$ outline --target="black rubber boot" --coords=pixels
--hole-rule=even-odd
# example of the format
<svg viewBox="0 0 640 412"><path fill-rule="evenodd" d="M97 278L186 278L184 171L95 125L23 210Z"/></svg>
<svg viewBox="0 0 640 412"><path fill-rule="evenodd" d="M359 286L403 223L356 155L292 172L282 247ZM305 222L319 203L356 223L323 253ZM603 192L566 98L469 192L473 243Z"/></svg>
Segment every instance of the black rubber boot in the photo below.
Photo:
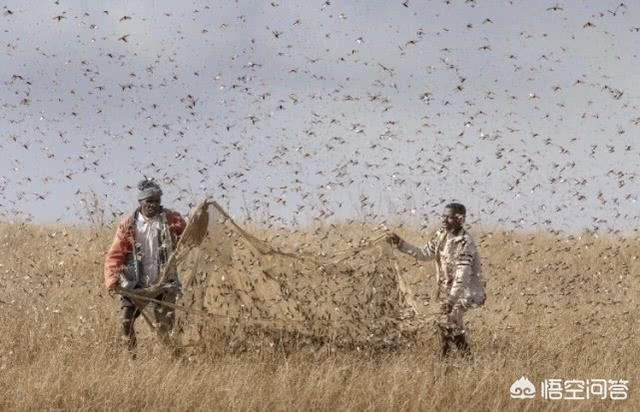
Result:
<svg viewBox="0 0 640 412"><path fill-rule="evenodd" d="M462 355L467 356L471 353L469 344L467 342L465 334L459 334L453 338L454 343L457 349Z"/></svg>
<svg viewBox="0 0 640 412"><path fill-rule="evenodd" d="M451 347L452 342L451 340L450 333L446 330L441 328L440 333L441 355L442 357L446 357L449 355Z"/></svg>

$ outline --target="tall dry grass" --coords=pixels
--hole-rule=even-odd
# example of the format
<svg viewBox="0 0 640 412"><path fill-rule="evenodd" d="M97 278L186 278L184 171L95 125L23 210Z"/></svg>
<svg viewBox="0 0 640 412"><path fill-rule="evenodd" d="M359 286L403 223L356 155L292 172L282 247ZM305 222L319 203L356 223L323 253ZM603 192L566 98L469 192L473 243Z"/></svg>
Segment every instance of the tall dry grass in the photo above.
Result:
<svg viewBox="0 0 640 412"><path fill-rule="evenodd" d="M321 410L353 409L358 410L639 410L640 404L638 333L638 309L640 241L618 237L576 237L496 232L474 233L490 277L488 304L466 316L475 356L470 360L456 357L443 361L438 357L436 337L428 337L419 348L392 353L348 352L325 349L284 354L276 349L237 354L215 353L175 357L151 336L144 322L138 321L140 348L138 358L132 361L119 345L117 325L118 304L103 291L101 277L103 256L111 240L111 230L33 226L0 225L0 410L194 410L243 409L276 410L302 409ZM582 379L597 378L630 380L628 401L575 401L511 400L509 385L523 374L536 383L546 378ZM404 255L399 261L419 299L426 301L434 286L431 264L422 266ZM323 230L289 233L298 245L314 244L324 234ZM353 238L373 232L364 226L341 227L344 236ZM423 235L404 230L407 239L418 241ZM275 242L288 242L286 233L278 233Z"/></svg>

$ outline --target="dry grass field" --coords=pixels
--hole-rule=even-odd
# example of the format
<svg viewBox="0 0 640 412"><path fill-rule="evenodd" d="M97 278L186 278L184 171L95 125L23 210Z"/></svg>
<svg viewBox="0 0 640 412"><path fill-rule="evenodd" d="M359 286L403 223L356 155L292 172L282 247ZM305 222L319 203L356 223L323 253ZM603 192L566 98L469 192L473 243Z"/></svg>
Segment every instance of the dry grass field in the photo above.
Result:
<svg viewBox="0 0 640 412"><path fill-rule="evenodd" d="M427 336L417 346L392 352L349 351L327 348L284 353L274 348L240 353L197 353L177 357L155 340L142 320L137 323L140 345L138 358L133 361L119 345L117 324L118 304L102 289L102 263L112 235L111 228L95 231L84 228L5 225L0 225L0 394L0 410L409 410L486 411L509 410L640 410L638 327L640 256L640 243L633 238L555 235L539 233L474 232L489 280L487 305L466 315L475 357L467 360L455 356L444 361L439 358L435 336ZM606 400L511 400L508 388L523 374L538 386L543 379L624 379L629 381L628 400ZM434 304L428 298L435 285L431 263L421 266L405 255L397 258L420 304L427 310ZM314 244L328 229L290 234L300 244ZM339 228L354 238L374 231L364 226ZM426 240L426 236L402 227L398 231L412 241ZM278 233L273 242L284 246L287 233Z"/></svg>

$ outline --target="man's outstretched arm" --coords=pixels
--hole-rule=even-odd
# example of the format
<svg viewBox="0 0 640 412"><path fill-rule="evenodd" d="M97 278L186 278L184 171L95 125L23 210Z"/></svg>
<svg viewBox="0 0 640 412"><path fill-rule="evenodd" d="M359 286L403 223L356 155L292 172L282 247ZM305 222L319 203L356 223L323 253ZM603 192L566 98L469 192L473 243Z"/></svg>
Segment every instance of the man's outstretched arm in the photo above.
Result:
<svg viewBox="0 0 640 412"><path fill-rule="evenodd" d="M388 240L392 245L396 246L399 251L414 257L418 260L425 261L431 260L435 258L437 245L437 234L426 244L422 247L415 246L399 237L396 233L392 233L388 235Z"/></svg>

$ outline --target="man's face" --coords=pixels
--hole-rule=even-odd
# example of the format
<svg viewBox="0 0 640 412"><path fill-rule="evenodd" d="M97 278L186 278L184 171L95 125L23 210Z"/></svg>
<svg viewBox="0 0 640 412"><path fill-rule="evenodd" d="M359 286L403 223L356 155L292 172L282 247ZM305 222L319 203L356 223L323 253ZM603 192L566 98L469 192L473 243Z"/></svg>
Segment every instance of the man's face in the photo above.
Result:
<svg viewBox="0 0 640 412"><path fill-rule="evenodd" d="M151 218L155 216L159 213L161 206L161 199L158 195L158 197L152 197L139 201L140 209L142 214L146 217Z"/></svg>
<svg viewBox="0 0 640 412"><path fill-rule="evenodd" d="M442 216L442 223L444 228L448 231L455 231L459 230L462 226L463 218L458 216L453 210L449 208L445 208L444 212Z"/></svg>

